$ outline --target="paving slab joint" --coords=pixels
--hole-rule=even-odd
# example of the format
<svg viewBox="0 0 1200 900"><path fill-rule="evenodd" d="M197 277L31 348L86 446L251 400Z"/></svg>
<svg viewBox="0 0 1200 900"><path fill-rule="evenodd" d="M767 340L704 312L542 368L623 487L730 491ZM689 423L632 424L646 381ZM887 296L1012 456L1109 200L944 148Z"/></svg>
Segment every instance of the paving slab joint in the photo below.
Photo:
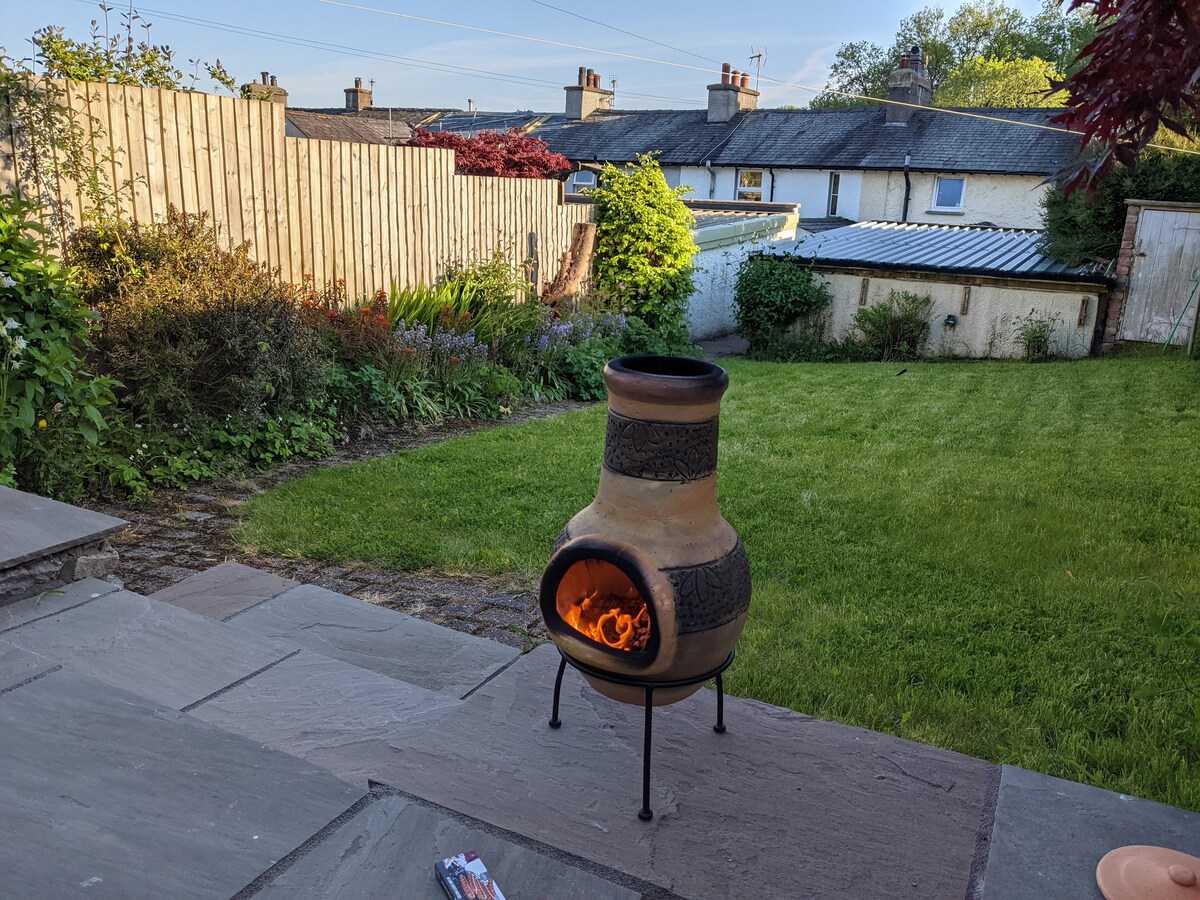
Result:
<svg viewBox="0 0 1200 900"><path fill-rule="evenodd" d="M236 688L302 652L302 648L297 648L281 658L265 665L237 680L184 707L180 711L184 713L188 713Z"/></svg>
<svg viewBox="0 0 1200 900"><path fill-rule="evenodd" d="M990 851L1002 771L1001 767L995 765L988 775L984 798L980 813L980 824L977 832L975 850L972 860L965 900L983 900L984 881Z"/></svg>
<svg viewBox="0 0 1200 900"><path fill-rule="evenodd" d="M523 653L519 653L516 657L503 665L488 675L481 681L463 694L459 699L466 700L473 694L521 660L527 654Z"/></svg>
<svg viewBox="0 0 1200 900"><path fill-rule="evenodd" d="M0 695L13 691L54 673L59 671L64 667L60 664L16 683L0 689Z"/></svg>

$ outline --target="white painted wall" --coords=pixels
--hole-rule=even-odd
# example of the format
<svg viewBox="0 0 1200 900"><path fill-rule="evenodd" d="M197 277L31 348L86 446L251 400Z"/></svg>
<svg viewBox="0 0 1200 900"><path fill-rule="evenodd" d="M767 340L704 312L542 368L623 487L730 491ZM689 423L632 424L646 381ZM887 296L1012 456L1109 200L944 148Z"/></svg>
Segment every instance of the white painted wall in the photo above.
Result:
<svg viewBox="0 0 1200 900"><path fill-rule="evenodd" d="M1002 227L1043 228L1040 199L1049 188L1040 176L1022 176L966 174L965 178L962 214L930 212L936 174L910 173L911 187L908 222L956 225L989 222ZM858 219L863 220L900 221L903 209L904 181L903 171L863 172L861 198Z"/></svg>
<svg viewBox="0 0 1200 900"><path fill-rule="evenodd" d="M822 218L828 216L828 195L831 170L791 169L775 169L775 183L774 202L801 203L801 218ZM857 221L859 214L862 173L845 171L840 173L839 197L837 215Z"/></svg>
<svg viewBox="0 0 1200 900"><path fill-rule="evenodd" d="M771 241L796 239L798 218L794 215L776 215L698 229L692 233L700 249L693 262L696 268L693 278L696 288L689 300L688 319L690 337L695 341L732 334L736 329L734 294L739 266L747 255L761 250L764 244Z"/></svg>
<svg viewBox="0 0 1200 900"><path fill-rule="evenodd" d="M887 302L892 290L932 296L929 341L923 352L927 354L979 358L1000 358L1019 357L1022 352L1012 339L1017 322L1032 311L1058 320L1052 340L1054 355L1077 358L1089 353L1099 302L1097 288L1080 283L1077 289L1057 290L985 285L972 285L968 311L962 314L963 285L952 281L940 282L872 277L869 282L866 305ZM857 274L820 272L833 295L828 334L829 338L840 339L852 331L852 319L859 306L862 276ZM1083 326L1078 324L1081 298L1087 298L1088 307ZM950 329L943 324L947 315L957 316L957 325Z"/></svg>

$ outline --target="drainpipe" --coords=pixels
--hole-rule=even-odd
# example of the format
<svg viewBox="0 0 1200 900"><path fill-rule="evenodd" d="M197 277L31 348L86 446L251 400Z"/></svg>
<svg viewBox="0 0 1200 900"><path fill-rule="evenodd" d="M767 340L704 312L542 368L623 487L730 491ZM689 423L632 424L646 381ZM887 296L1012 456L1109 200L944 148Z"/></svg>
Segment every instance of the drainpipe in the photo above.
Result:
<svg viewBox="0 0 1200 900"><path fill-rule="evenodd" d="M902 210L902 222L907 222L909 208L911 188L910 171L911 154L906 152L904 163L904 168L903 172L904 176L905 187Z"/></svg>
<svg viewBox="0 0 1200 900"><path fill-rule="evenodd" d="M708 194L708 199L714 199L715 195L715 174L710 160L705 160L705 166L708 171L710 182Z"/></svg>
<svg viewBox="0 0 1200 900"><path fill-rule="evenodd" d="M768 168L767 171L770 177L770 187L769 191L768 202L774 202L775 186L775 176L773 168Z"/></svg>

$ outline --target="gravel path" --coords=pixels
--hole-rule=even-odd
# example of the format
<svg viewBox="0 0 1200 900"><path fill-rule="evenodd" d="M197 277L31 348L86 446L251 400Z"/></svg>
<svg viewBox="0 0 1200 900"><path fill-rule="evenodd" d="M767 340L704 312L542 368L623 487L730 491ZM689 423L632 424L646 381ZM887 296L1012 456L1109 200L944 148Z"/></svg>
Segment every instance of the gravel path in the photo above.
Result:
<svg viewBox="0 0 1200 900"><path fill-rule="evenodd" d="M312 560L262 556L240 552L229 532L239 520L239 510L249 497L315 470L383 456L491 427L555 415L585 406L579 403L560 403L523 411L501 422L457 422L425 430L409 427L364 433L323 459L295 461L248 477L205 483L184 491L160 490L150 502L134 505L93 502L88 507L128 520L132 526L111 542L121 555L117 575L129 589L145 595L230 559L303 582L378 603L433 622L528 650L546 638L535 595L517 588L510 580L492 577L445 577L422 573L385 572L364 567L340 566Z"/></svg>

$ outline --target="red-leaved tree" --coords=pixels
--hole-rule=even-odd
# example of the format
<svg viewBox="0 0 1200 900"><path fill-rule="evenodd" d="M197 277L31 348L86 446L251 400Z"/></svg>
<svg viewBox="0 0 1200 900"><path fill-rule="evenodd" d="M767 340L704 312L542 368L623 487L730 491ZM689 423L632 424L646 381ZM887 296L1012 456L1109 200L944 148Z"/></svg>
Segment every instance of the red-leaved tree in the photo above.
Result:
<svg viewBox="0 0 1200 900"><path fill-rule="evenodd" d="M544 140L527 135L519 128L512 128L508 132L482 131L471 139L451 132L438 132L417 128L408 142L409 146L441 148L455 150L456 170L459 174L543 179L563 176L571 171L571 163L565 156L552 152Z"/></svg>
<svg viewBox="0 0 1200 900"><path fill-rule="evenodd" d="M1079 58L1088 60L1077 73L1056 86L1068 91L1067 109L1054 121L1081 132L1086 153L1061 174L1068 192L1091 184L1118 161L1129 166L1163 126L1189 138L1182 116L1198 111L1197 85L1200 74L1200 0L1071 0L1071 10L1088 8L1103 23L1095 39L1082 50Z"/></svg>

